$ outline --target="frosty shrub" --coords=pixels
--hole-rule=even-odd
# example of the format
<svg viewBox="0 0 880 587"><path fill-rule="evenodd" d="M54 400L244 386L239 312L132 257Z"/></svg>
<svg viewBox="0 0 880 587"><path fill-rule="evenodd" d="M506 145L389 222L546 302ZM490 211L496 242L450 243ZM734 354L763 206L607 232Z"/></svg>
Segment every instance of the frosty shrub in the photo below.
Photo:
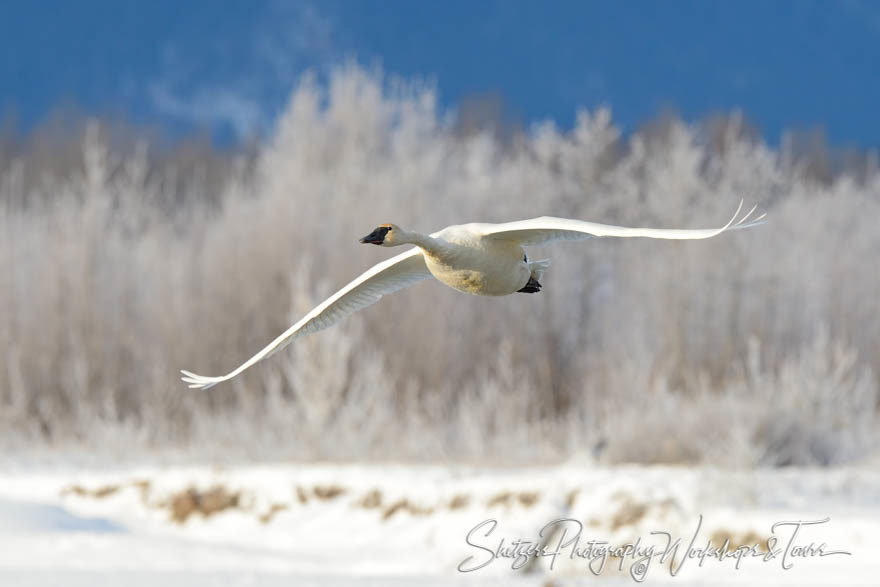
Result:
<svg viewBox="0 0 880 587"><path fill-rule="evenodd" d="M707 462L733 466L832 464L859 459L876 448L877 374L880 367L880 177L874 157L854 171L820 174L786 142L777 150L755 138L736 114L704 126L669 119L623 139L607 109L579 112L573 129L563 132L550 123L504 134L470 120L465 133L453 113L439 112L433 88L348 65L333 72L325 85L304 76L274 132L252 157L212 153L204 166L157 155L145 146L119 150L98 122L83 133L72 164L47 164L25 149L0 161L0 419L6 451L37 447L125 453L157 450L197 456L357 460L384 459L525 463L592 453L609 462ZM328 295L389 253L356 242L375 225L390 221L421 232L467 221L505 221L547 214L629 225L707 227L725 222L742 198L769 212L768 225L706 241L595 240L559 244L530 254L554 259L541 294L492 299L464 295L429 281L389 297L334 328L302 340L229 383L208 391L189 392L177 378L180 367L206 374L223 374L247 358Z"/></svg>

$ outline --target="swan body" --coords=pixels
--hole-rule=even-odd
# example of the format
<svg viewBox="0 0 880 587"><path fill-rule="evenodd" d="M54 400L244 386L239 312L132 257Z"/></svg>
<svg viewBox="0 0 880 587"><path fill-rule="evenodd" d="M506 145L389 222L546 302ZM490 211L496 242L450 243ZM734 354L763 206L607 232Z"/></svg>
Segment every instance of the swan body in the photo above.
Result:
<svg viewBox="0 0 880 587"><path fill-rule="evenodd" d="M532 272L523 248L518 242L510 240L498 240L482 238L472 225L451 226L430 236L437 242L422 249L427 268L434 277L446 285L462 292L480 295L501 296L516 292L524 287L531 277Z"/></svg>
<svg viewBox="0 0 880 587"><path fill-rule="evenodd" d="M623 227L563 218L545 217L499 224L475 223L451 226L429 235L407 231L393 224L383 224L361 239L361 243L390 247L410 244L415 246L401 254L376 264L315 308L299 321L236 369L223 376L209 377L182 370L182 380L192 388L208 388L234 377L302 336L327 328L346 316L378 301L381 297L432 276L452 289L476 295L501 296L517 292L535 293L541 290L540 280L550 264L548 260L529 261L523 248L560 240L579 240L592 237L638 237L681 240L711 238L729 230L746 228L760 224L765 214L747 222L756 207L740 218L743 202L728 223L719 228L703 229L667 229Z"/></svg>

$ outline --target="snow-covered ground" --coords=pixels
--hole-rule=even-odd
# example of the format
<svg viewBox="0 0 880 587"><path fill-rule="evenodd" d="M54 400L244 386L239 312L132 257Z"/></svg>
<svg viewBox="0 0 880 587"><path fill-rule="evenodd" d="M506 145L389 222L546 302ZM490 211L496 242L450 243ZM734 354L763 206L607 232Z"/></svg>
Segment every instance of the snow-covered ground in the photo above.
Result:
<svg viewBox="0 0 880 587"><path fill-rule="evenodd" d="M282 464L251 466L148 466L88 469L4 463L0 469L0 585L286 585L518 585L635 584L631 575L645 571L648 584L664 582L681 585L876 585L880 579L880 474L875 467L733 471L679 467L603 467L575 463L543 468L497 469L455 466ZM825 523L801 526L791 543L794 525L776 527L775 557L748 549L769 537L773 523L828 519ZM540 542L545 556L529 556L521 569L511 568L525 559L493 555L503 538L505 555L515 554L515 541ZM603 544L618 547L638 542L639 554L608 559L600 572ZM698 558L710 541L720 547L727 540L728 559ZM660 560L668 538L682 540L675 556ZM554 520L560 520L540 537L539 531ZM645 557L653 544L655 556Z"/></svg>

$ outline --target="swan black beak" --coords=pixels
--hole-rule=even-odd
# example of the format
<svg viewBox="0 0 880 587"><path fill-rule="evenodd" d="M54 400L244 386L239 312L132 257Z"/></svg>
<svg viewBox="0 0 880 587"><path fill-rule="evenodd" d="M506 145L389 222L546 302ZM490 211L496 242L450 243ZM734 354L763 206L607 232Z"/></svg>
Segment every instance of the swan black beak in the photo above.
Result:
<svg viewBox="0 0 880 587"><path fill-rule="evenodd" d="M359 240L360 243L369 244L382 245L384 241L385 237L387 233L390 229L389 227L378 227L372 232L368 235L364 237Z"/></svg>

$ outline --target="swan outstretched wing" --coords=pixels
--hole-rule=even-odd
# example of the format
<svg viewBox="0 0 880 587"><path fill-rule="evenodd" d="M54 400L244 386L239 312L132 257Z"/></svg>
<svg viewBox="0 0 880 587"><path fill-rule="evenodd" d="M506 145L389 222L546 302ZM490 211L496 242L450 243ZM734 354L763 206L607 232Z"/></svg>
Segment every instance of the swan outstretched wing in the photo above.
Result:
<svg viewBox="0 0 880 587"><path fill-rule="evenodd" d="M532 219L498 224L479 224L476 229L485 237L515 241L524 246L538 245L557 240L577 240L593 237L640 237L664 239L701 239L710 238L729 230L747 228L762 223L765 213L749 221L748 220L755 211L756 206L739 219L743 204L742 200L736 212L727 224L720 228L700 229L668 229L623 227L571 219L551 217L546 216Z"/></svg>
<svg viewBox="0 0 880 587"><path fill-rule="evenodd" d="M207 388L234 377L261 360L266 358L301 336L327 328L348 315L375 303L383 296L414 284L430 276L420 248L414 248L374 266L327 299L256 354L233 371L223 376L211 377L198 375L182 369L182 380L189 384L189 388Z"/></svg>

